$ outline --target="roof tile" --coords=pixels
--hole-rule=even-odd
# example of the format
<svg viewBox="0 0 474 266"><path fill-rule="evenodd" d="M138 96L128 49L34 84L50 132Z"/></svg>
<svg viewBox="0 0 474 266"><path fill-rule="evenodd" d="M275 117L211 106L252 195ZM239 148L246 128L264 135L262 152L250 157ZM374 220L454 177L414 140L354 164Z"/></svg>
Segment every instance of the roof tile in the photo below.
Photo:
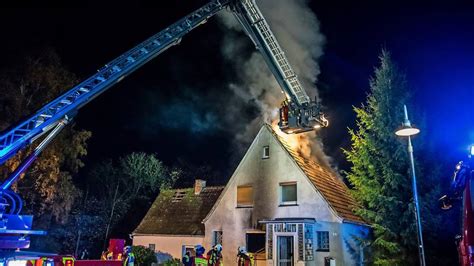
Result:
<svg viewBox="0 0 474 266"><path fill-rule="evenodd" d="M204 224L201 223L211 209L221 193L224 187L205 187L199 195L194 195L194 188L165 190L161 192L154 202L144 218L134 232L136 234L195 235L204 235Z"/></svg>

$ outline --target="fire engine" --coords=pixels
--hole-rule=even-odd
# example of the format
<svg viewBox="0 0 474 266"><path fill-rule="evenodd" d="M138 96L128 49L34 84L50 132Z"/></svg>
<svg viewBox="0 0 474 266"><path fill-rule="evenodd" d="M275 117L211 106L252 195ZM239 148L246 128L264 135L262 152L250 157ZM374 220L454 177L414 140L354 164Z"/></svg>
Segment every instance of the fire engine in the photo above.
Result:
<svg viewBox="0 0 474 266"><path fill-rule="evenodd" d="M470 266L474 265L474 186L474 169L472 168L474 152L474 144L470 148L470 152L467 161L461 161L456 165L449 192L440 198L440 207L444 210L449 210L453 207L453 203L457 201L462 201L462 230L461 234L455 237L458 253L459 261L461 266Z"/></svg>
<svg viewBox="0 0 474 266"><path fill-rule="evenodd" d="M158 33L154 35L100 68L97 73L77 85L47 104L21 123L0 134L0 165L9 159L26 146L39 142L32 153L22 162L0 186L0 250L11 250L29 248L31 235L45 235L46 231L32 230L33 216L20 214L24 203L18 194L11 190L11 186L28 168L46 147L74 117L80 108L136 70L169 48L180 43L181 39L188 33L225 8L232 12L263 57L279 84L286 97L280 111L280 120L279 125L282 131L288 134L293 134L309 131L328 126L328 122L321 111L320 103L310 99L293 69L287 59L277 40L254 0L212 0L200 8ZM56 265L58 260L53 257L47 256L43 263L47 265L52 263ZM16 265L13 259L8 265ZM61 265L69 263L67 259Z"/></svg>

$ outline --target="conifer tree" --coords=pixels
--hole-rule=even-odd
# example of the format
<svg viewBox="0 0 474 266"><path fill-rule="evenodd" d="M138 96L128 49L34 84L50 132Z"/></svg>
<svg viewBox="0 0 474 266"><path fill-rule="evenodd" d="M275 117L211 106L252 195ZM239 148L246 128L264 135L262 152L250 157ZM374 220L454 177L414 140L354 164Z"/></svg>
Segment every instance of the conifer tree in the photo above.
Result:
<svg viewBox="0 0 474 266"><path fill-rule="evenodd" d="M367 97L366 103L354 108L357 118L357 130L349 130L352 143L350 150L344 150L346 156L352 167L346 176L354 188L354 196L361 206L356 212L373 226L373 236L369 244L371 254L368 256L374 265L412 265L418 261L417 237L414 210L406 149L406 143L397 139L393 132L403 120L402 105L408 101L407 85L405 77L397 68L391 60L390 54L383 50L380 57L380 65L375 71L375 75L370 82L370 91Z"/></svg>

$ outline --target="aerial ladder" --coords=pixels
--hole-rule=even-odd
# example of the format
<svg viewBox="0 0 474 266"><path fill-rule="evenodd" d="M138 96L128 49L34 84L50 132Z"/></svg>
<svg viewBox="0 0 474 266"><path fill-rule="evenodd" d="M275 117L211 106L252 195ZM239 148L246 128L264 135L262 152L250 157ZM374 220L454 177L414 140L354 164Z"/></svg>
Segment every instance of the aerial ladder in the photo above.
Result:
<svg viewBox="0 0 474 266"><path fill-rule="evenodd" d="M40 139L41 141L34 150L0 186L0 248L25 248L29 246L29 234L45 234L45 232L31 230L33 216L20 215L23 204L21 198L11 190L11 185L23 174L55 136L72 120L80 108L85 105L130 74L169 48L180 43L181 39L188 33L221 11L226 8L231 10L245 31L262 55L286 96L285 100L280 109L280 117L279 126L282 131L288 134L305 132L328 126L328 122L321 111L319 103L310 99L289 62L254 0L213 0L165 29L149 38L99 69L98 72L69 90L40 109L34 114L19 124L0 134L0 165L11 158L20 150Z"/></svg>

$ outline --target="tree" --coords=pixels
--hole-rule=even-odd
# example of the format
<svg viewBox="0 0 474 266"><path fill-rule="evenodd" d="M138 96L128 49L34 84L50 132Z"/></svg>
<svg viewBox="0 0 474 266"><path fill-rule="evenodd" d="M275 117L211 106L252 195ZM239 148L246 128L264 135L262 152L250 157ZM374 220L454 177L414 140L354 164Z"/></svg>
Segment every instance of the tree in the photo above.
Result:
<svg viewBox="0 0 474 266"><path fill-rule="evenodd" d="M375 76L370 82L370 91L366 103L359 107L354 108L357 118L357 131L349 130L352 142L351 149L344 151L347 159L352 165L347 177L353 187L354 195L360 206L356 211L362 217L373 226L373 238L370 242L372 263L376 265L413 265L417 263L418 259L417 236L410 178L406 143L397 139L393 132L403 120L402 103L408 103L409 99L407 84L405 77L394 64L388 52L383 51L380 57L380 65L375 71ZM422 200L431 201L437 190L434 181L428 186L422 176L417 184L424 186L419 190L422 195ZM428 221L423 220L426 216L421 218L425 224L435 222L435 217L430 217ZM424 203L422 213L430 214L428 205ZM417 140L415 149L421 149L422 140ZM422 167L418 167L417 171L421 171Z"/></svg>
<svg viewBox="0 0 474 266"><path fill-rule="evenodd" d="M86 192L89 196L84 199L84 203L77 207L73 213L77 214L76 223L70 225L77 228L71 230L77 234L80 230L84 238L81 243L81 248L99 246L103 245L104 241L116 231L121 232L131 232L145 213L161 188L170 188L181 175L181 171L177 169L169 169L153 154L148 154L141 152L136 152L121 157L117 160L106 159L91 169L87 176L87 185ZM93 228L88 227L93 220L94 224Z"/></svg>
<svg viewBox="0 0 474 266"><path fill-rule="evenodd" d="M136 260L137 265L140 266L151 266L152 264L157 262L157 259L155 254L153 250L149 248L142 246L132 246L132 252L134 253Z"/></svg>
<svg viewBox="0 0 474 266"><path fill-rule="evenodd" d="M48 146L32 167L15 187L25 200L25 212L34 214L39 222L39 226L47 229L53 222L66 222L75 199L79 196L80 192L73 183L73 177L83 165L81 158L87 154L87 141L92 134L88 131L76 129L70 125ZM0 77L0 130L4 129L17 123L77 83L75 75L65 69L56 53L50 49L46 49L35 55L26 57L14 66L5 69ZM34 148L29 147L16 155L0 167L1 178L5 179Z"/></svg>

